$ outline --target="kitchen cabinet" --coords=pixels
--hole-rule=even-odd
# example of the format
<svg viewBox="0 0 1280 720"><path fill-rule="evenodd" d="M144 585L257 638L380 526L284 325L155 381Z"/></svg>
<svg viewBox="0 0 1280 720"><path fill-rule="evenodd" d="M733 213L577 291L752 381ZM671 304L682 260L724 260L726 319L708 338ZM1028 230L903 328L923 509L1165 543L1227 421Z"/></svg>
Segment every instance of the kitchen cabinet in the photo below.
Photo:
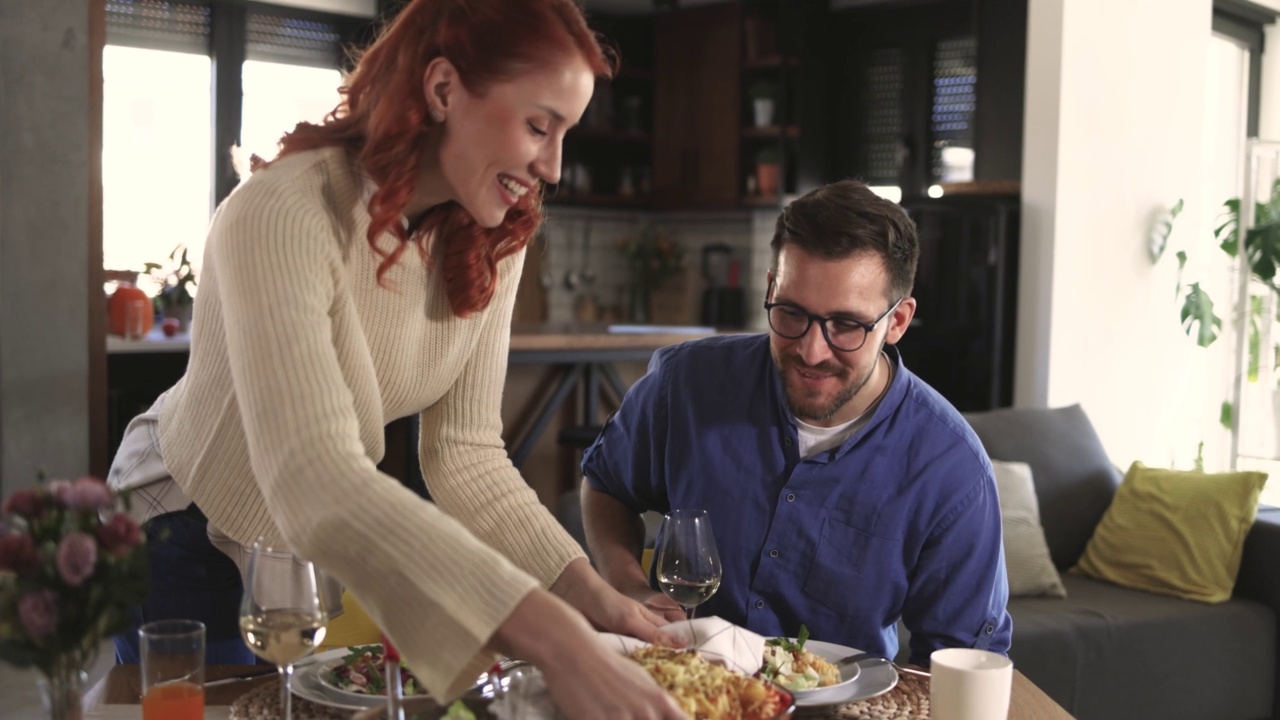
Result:
<svg viewBox="0 0 1280 720"><path fill-rule="evenodd" d="M737 2L694 7L655 16L654 98L654 145L653 190L655 206L664 209L729 209L739 205L739 148L741 119L742 6Z"/></svg>

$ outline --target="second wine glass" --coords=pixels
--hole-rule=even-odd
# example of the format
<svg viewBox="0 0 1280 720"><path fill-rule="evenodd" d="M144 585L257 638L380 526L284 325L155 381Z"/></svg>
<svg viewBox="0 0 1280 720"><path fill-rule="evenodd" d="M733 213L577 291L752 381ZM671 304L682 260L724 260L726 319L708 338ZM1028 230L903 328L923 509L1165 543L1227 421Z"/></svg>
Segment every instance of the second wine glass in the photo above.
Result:
<svg viewBox="0 0 1280 720"><path fill-rule="evenodd" d="M709 515L705 510L684 509L667 512L659 529L659 539L655 554L655 568L659 587L666 595L684 608L689 619L694 617L695 608L713 596L718 589L722 578L722 570Z"/></svg>
<svg viewBox="0 0 1280 720"><path fill-rule="evenodd" d="M296 556L286 549L274 548L260 540L252 547L240 610L240 626L242 638L255 655L278 666L281 680L281 718L291 720L291 680L294 663L310 653L323 641L327 617L321 598L318 575L312 563Z"/></svg>

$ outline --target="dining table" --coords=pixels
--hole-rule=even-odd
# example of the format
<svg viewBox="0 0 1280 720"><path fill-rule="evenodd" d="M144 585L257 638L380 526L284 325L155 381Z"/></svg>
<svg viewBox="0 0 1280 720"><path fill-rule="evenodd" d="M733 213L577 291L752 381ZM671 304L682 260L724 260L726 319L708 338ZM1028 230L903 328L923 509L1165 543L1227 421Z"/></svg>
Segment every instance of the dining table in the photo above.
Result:
<svg viewBox="0 0 1280 720"><path fill-rule="evenodd" d="M86 694L84 720L141 720L139 665L116 665ZM264 684L277 682L275 673L263 672L263 666L219 666L206 667L206 682L257 674L253 678L206 688L205 720L230 720L232 704L240 697ZM1071 720L1071 715L1020 672L1014 669L1008 720ZM443 709L428 701L417 703L413 715L424 720L431 720L443 714ZM385 713L370 711L340 713L349 720L374 720L385 717ZM804 714L806 718L823 718L823 715ZM832 714L826 717L841 718L841 714Z"/></svg>

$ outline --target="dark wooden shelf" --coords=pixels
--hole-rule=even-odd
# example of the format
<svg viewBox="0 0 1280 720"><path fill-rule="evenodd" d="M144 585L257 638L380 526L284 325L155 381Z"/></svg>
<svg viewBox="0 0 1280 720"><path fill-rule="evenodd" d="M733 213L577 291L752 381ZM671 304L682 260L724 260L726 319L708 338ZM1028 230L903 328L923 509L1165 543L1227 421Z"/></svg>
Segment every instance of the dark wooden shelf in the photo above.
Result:
<svg viewBox="0 0 1280 720"><path fill-rule="evenodd" d="M789 125L782 127L776 125L763 127L747 126L742 129L742 133L743 137L752 138L777 138L784 135L790 138L798 138L801 133L799 125Z"/></svg>
<svg viewBox="0 0 1280 720"><path fill-rule="evenodd" d="M653 75L652 70L645 68L630 68L624 64L615 79L622 80L653 80Z"/></svg>
<svg viewBox="0 0 1280 720"><path fill-rule="evenodd" d="M740 197L740 202L743 206L756 208L779 207L780 200L778 195L750 195Z"/></svg>
<svg viewBox="0 0 1280 720"><path fill-rule="evenodd" d="M786 57L779 55L770 55L753 58L748 58L744 60L744 67L748 69L763 69L784 67L793 68L797 68L801 67L801 59L794 57Z"/></svg>
<svg viewBox="0 0 1280 720"><path fill-rule="evenodd" d="M652 203L652 198L647 195L624 196L615 194L562 194L546 198L544 203L555 206L579 206L602 207L631 208L648 208Z"/></svg>
<svg viewBox="0 0 1280 720"><path fill-rule="evenodd" d="M651 135L647 132L615 129L607 128L577 127L567 133L566 139L583 139L616 141L636 143L651 143Z"/></svg>

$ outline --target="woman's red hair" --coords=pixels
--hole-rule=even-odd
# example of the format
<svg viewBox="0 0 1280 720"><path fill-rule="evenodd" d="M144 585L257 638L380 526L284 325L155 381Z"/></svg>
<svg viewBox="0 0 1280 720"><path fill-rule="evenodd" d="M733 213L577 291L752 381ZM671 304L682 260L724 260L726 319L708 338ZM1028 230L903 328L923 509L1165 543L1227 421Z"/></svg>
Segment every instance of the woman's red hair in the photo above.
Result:
<svg viewBox="0 0 1280 720"><path fill-rule="evenodd" d="M422 85L425 69L432 60L443 55L455 66L465 87L479 94L496 82L513 80L529 69L540 67L578 51L598 77L611 78L617 65L613 56L605 51L574 0L411 0L365 52L341 89L343 100L322 124L301 123L281 139L278 157L319 147L344 146L352 152L363 169L379 186L368 204L371 220L366 241L382 259L377 270L378 283L412 242L427 259L426 236L433 234L442 244L443 278L454 315L462 316L486 308L497 288L497 262L525 248L542 221L541 188L530 190L496 228L484 229L455 201L433 207L409 233L399 220L413 192L428 132L432 126ZM401 241L391 251L377 246L376 239L389 230Z"/></svg>

